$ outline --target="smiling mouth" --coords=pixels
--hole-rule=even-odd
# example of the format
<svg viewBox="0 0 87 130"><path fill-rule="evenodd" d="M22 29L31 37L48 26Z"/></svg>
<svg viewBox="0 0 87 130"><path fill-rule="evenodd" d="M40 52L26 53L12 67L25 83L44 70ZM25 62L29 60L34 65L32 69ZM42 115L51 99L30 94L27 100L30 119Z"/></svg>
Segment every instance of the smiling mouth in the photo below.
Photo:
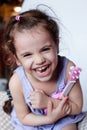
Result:
<svg viewBox="0 0 87 130"><path fill-rule="evenodd" d="M38 71L36 72L42 73L46 71L49 67L49 65L41 67L35 70Z"/></svg>

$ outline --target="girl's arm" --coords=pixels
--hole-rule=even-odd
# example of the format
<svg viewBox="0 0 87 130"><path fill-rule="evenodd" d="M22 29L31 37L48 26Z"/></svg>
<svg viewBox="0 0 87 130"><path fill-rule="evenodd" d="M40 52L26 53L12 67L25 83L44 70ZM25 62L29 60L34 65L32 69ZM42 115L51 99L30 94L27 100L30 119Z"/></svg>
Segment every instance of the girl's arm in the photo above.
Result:
<svg viewBox="0 0 87 130"><path fill-rule="evenodd" d="M64 97L62 101L60 102L59 106L55 109L53 109L52 104L52 102L49 102L48 105L47 109L48 109L47 115L37 115L32 113L26 114L22 121L22 123L26 125L37 126L49 124L51 124L55 122L59 119L69 114L70 114L71 110L71 106L70 108L69 104L65 103L67 102L67 98Z"/></svg>
<svg viewBox="0 0 87 130"><path fill-rule="evenodd" d="M69 103L72 107L71 115L72 114L78 114L82 111L83 101L83 97L81 88L79 79L77 80L76 81L71 90L69 94ZM68 82L69 76L68 72L70 71L70 66L75 66L70 60L67 67L66 76L68 78L66 78Z"/></svg>
<svg viewBox="0 0 87 130"><path fill-rule="evenodd" d="M71 115L72 114L78 114L82 111L83 101L83 97L81 87L78 79L77 81L73 87L69 94L69 103L72 107Z"/></svg>
<svg viewBox="0 0 87 130"><path fill-rule="evenodd" d="M14 107L16 111L16 113L20 121L25 125L37 126L42 125L50 124L56 121L62 117L69 114L71 110L71 108L67 102L67 98L64 98L60 103L58 107L55 108L57 109L53 109L51 100L49 103L48 101L48 111L47 115L37 115L32 113L29 109L25 102L21 85L22 85L20 80L18 76L15 73L10 80L9 85L10 90L13 98Z"/></svg>

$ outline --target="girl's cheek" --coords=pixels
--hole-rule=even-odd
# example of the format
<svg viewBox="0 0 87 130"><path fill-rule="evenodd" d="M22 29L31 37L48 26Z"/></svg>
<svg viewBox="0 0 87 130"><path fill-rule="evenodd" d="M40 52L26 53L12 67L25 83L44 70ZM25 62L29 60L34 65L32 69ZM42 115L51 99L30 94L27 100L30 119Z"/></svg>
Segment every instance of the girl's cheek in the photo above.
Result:
<svg viewBox="0 0 87 130"><path fill-rule="evenodd" d="M27 60L25 63L25 65L28 69L29 68L31 67L33 62L31 60Z"/></svg>

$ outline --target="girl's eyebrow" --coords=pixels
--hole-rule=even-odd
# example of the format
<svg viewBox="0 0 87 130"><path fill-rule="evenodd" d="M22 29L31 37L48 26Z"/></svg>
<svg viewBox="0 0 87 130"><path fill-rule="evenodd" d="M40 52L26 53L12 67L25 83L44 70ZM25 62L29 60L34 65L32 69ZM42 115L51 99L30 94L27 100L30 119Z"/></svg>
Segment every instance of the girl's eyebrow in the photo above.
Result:
<svg viewBox="0 0 87 130"><path fill-rule="evenodd" d="M41 48L42 49L48 47L52 47L52 45L46 45Z"/></svg>
<svg viewBox="0 0 87 130"><path fill-rule="evenodd" d="M49 43L50 44L45 44L42 48L46 47L50 47L53 46Z"/></svg>
<svg viewBox="0 0 87 130"><path fill-rule="evenodd" d="M22 52L21 51L20 56L23 56L27 54L33 54L29 52Z"/></svg>

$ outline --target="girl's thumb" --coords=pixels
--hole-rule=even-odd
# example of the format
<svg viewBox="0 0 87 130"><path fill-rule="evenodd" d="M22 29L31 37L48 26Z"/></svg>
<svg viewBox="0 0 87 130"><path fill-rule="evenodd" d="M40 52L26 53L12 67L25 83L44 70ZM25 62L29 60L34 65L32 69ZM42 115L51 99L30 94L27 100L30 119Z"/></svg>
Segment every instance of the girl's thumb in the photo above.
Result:
<svg viewBox="0 0 87 130"><path fill-rule="evenodd" d="M48 106L47 110L48 112L46 113L50 113L52 110L52 102L50 101L48 102Z"/></svg>
<svg viewBox="0 0 87 130"><path fill-rule="evenodd" d="M60 104L64 105L68 99L68 97L63 97L60 103Z"/></svg>

